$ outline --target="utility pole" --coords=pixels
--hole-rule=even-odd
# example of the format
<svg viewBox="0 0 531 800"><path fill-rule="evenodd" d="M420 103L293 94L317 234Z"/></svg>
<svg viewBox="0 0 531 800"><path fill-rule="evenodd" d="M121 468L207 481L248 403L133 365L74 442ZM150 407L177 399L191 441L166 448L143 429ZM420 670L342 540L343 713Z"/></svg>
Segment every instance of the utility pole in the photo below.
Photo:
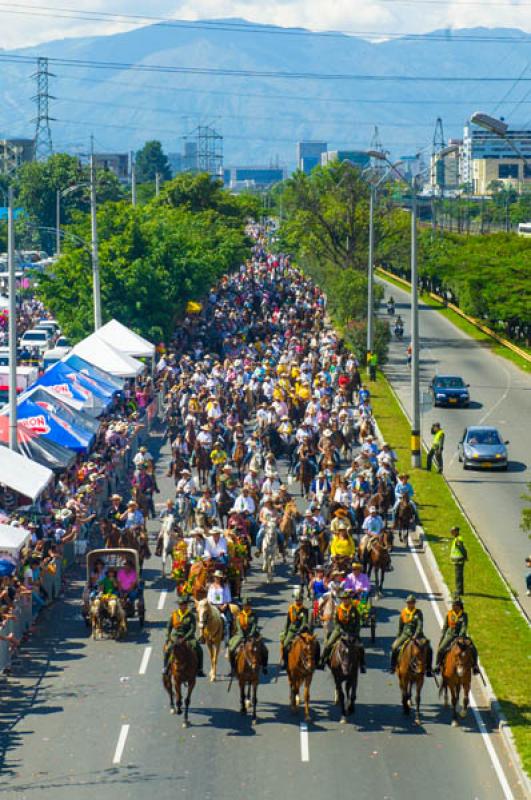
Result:
<svg viewBox="0 0 531 800"><path fill-rule="evenodd" d="M135 207L137 203L136 180L136 172L135 157L133 152L131 152L131 196L132 206Z"/></svg>
<svg viewBox="0 0 531 800"><path fill-rule="evenodd" d="M17 432L17 331L16 306L15 245L14 218L14 196L13 187L9 185L8 192L8 277L9 309L8 331L9 339L9 448L14 451L18 451Z"/></svg>
<svg viewBox="0 0 531 800"><path fill-rule="evenodd" d="M419 353L419 323L418 290L417 243L417 181L413 178L412 187L411 226L411 313L412 321L411 342L412 348L411 373L411 396L412 418L411 443L411 461L412 467L421 468L420 398Z"/></svg>
<svg viewBox="0 0 531 800"><path fill-rule="evenodd" d="M56 193L56 256L59 257L61 253L61 190L57 188Z"/></svg>
<svg viewBox="0 0 531 800"><path fill-rule="evenodd" d="M156 172L155 177L155 195L157 198L160 194L160 180L161 176L159 172Z"/></svg>
<svg viewBox="0 0 531 800"><path fill-rule="evenodd" d="M99 265L98 240L97 223L96 184L93 136L91 136L90 171L90 195L91 217L91 244L92 260L93 282L94 325L96 331L102 326L101 299L101 295Z"/></svg>
<svg viewBox="0 0 531 800"><path fill-rule="evenodd" d="M373 283L374 261L374 212L376 189L376 185L371 184L370 189L370 209L369 232L368 276L368 294L367 317L367 353L372 353L373 349L373 308L374 304L373 297Z"/></svg>

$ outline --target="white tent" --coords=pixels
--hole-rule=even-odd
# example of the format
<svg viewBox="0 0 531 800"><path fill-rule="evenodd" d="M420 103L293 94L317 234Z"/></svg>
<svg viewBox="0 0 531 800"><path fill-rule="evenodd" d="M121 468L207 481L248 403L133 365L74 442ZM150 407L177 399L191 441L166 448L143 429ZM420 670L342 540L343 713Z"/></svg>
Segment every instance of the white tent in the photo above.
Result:
<svg viewBox="0 0 531 800"><path fill-rule="evenodd" d="M0 524L0 558L7 556L17 561L21 550L31 539L31 534L27 529L4 524Z"/></svg>
<svg viewBox="0 0 531 800"><path fill-rule="evenodd" d="M97 335L105 341L110 344L121 352L134 357L153 357L155 353L155 346L145 339L118 321L113 319L98 329Z"/></svg>
<svg viewBox="0 0 531 800"><path fill-rule="evenodd" d="M26 457L4 447L0 445L0 483L34 501L46 487L53 476L53 471Z"/></svg>
<svg viewBox="0 0 531 800"><path fill-rule="evenodd" d="M103 339L94 333L83 340L73 348L72 352L97 367L113 375L127 378L136 376L141 373L144 368L144 364L132 357L120 351Z"/></svg>

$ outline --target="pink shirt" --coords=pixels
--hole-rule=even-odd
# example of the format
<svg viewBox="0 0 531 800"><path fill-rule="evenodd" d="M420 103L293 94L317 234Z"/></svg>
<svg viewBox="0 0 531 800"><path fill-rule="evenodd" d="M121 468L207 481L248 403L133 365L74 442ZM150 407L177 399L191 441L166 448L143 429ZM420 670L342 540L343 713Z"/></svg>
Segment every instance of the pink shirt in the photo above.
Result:
<svg viewBox="0 0 531 800"><path fill-rule="evenodd" d="M119 587L122 591L129 592L134 586L137 580L137 576L135 570L127 570L124 568L118 569L117 578Z"/></svg>

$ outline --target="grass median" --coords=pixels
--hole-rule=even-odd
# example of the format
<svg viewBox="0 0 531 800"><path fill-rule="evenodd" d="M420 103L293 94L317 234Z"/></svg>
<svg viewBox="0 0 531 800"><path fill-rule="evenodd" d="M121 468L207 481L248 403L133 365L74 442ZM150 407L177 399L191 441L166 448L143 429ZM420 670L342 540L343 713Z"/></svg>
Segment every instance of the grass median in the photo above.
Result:
<svg viewBox="0 0 531 800"><path fill-rule="evenodd" d="M510 361L525 372L531 373L531 363L527 361L509 348L498 342L490 336L462 317L457 313L426 293L421 293L420 296L421 301L430 307L435 309L445 317L454 325L475 340L481 343L492 352ZM380 273L377 269L377 274L383 280L394 285L403 290L407 290L407 286L402 282L386 274ZM518 345L523 350L531 354L530 350L522 345Z"/></svg>
<svg viewBox="0 0 531 800"><path fill-rule="evenodd" d="M410 468L410 425L384 376L379 375L377 383L370 384L374 413L383 435L397 453L399 464L410 473L423 527L439 567L450 590L454 589L454 575L450 557L450 528L455 525L460 527L469 555L469 560L465 569L465 605L470 618L471 633L478 648L481 660L510 725L526 772L531 775L531 709L530 698L531 676L530 656L531 652L531 630L512 602L510 593L455 501L443 477L435 473Z"/></svg>

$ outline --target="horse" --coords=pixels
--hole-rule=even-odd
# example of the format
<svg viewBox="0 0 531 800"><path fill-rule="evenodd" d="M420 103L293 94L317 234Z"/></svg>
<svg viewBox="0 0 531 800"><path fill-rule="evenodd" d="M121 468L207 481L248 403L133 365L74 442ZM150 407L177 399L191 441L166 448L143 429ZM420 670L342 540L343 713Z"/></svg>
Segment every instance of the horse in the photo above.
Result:
<svg viewBox="0 0 531 800"><path fill-rule="evenodd" d="M359 437L360 441L364 442L369 435L374 436L375 433L374 428L374 421L370 418L364 418L361 422L359 428Z"/></svg>
<svg viewBox="0 0 531 800"><path fill-rule="evenodd" d="M219 520L221 525L225 528L230 511L234 504L234 499L229 492L224 481L220 485L219 490L216 495L216 500Z"/></svg>
<svg viewBox="0 0 531 800"><path fill-rule="evenodd" d="M313 570L316 565L314 551L310 540L302 540L296 555L298 562L296 565L302 588L306 587L309 594L309 585Z"/></svg>
<svg viewBox="0 0 531 800"><path fill-rule="evenodd" d="M469 703L469 695L471 683L473 663L473 653L470 640L465 637L459 637L454 640L444 658L442 669L442 682L439 694L444 693L444 705L448 707L448 690L450 690L452 706L452 727L458 727L457 710L461 688L463 692L463 706L460 715L463 719L467 715Z"/></svg>
<svg viewBox="0 0 531 800"><path fill-rule="evenodd" d="M341 724L346 723L347 717L354 713L360 661L360 651L357 637L349 635L343 635L335 645L330 658L330 666L335 683L335 699L341 710Z"/></svg>
<svg viewBox="0 0 531 800"><path fill-rule="evenodd" d="M310 721L310 688L317 661L318 651L318 643L315 635L308 632L302 632L295 637L288 653L287 666L287 671L290 690L290 704L292 711L296 712L300 699L300 688L304 683L304 716L306 721Z"/></svg>
<svg viewBox="0 0 531 800"><path fill-rule="evenodd" d="M412 505L408 494L407 493L402 496L396 512L394 525L394 529L398 530L400 541L407 546L408 544L408 535L410 530L414 528L415 518L415 511Z"/></svg>
<svg viewBox="0 0 531 800"><path fill-rule="evenodd" d="M207 593L206 583L207 585L208 571L206 566L202 559L193 563L190 568L189 575L189 579L192 583L192 596L196 602L206 597Z"/></svg>
<svg viewBox="0 0 531 800"><path fill-rule="evenodd" d="M296 503L294 500L289 500L284 507L282 517L279 523L279 529L284 538L285 542L295 541L296 537L296 523L302 517L298 511Z"/></svg>
<svg viewBox="0 0 531 800"><path fill-rule="evenodd" d="M310 491L310 487L313 479L314 472L314 468L310 460L307 452L304 451L300 453L299 459L298 472L301 494L302 497L307 497Z"/></svg>
<svg viewBox="0 0 531 800"><path fill-rule="evenodd" d="M368 507L375 506L385 522L386 522L388 513L393 503L393 490L387 482L380 479L378 482L378 488L376 493L369 499Z"/></svg>
<svg viewBox="0 0 531 800"><path fill-rule="evenodd" d="M196 681L198 666L197 655L192 647L179 637L173 645L170 660L169 671L163 675L163 684L170 697L170 713L180 715L182 711L182 685L187 684L187 692L184 703L184 713L183 728L188 728L190 723L188 717L191 697Z"/></svg>
<svg viewBox="0 0 531 800"><path fill-rule="evenodd" d="M105 595L94 598L90 606L90 616L92 627L92 635L94 639L102 639L104 626L107 626L110 632L111 638L117 639L125 637L127 630L127 622L123 608L118 597L113 595Z"/></svg>
<svg viewBox="0 0 531 800"><path fill-rule="evenodd" d="M115 548L122 546L122 531L116 524L109 520L100 520L100 529L102 537L104 541L104 546L106 549Z"/></svg>
<svg viewBox="0 0 531 800"><path fill-rule="evenodd" d="M340 432L342 441L341 444L341 452L345 458L352 455L352 448L356 441L355 430L352 420L347 417L342 423L340 427Z"/></svg>
<svg viewBox="0 0 531 800"><path fill-rule="evenodd" d="M133 486L131 492L131 497L137 504L139 509L142 513L145 519L149 519L150 504L150 500L148 494L144 493L137 486Z"/></svg>
<svg viewBox="0 0 531 800"><path fill-rule="evenodd" d="M232 462L234 463L240 481L242 477L242 468L245 460L246 452L246 447L243 441L238 441L235 446L232 458Z"/></svg>
<svg viewBox="0 0 531 800"><path fill-rule="evenodd" d="M397 666L397 673L402 696L402 707L405 715L409 715L411 708L412 688L414 684L416 691L415 696L415 723L420 726L420 710L421 692L424 681L426 669L426 664L427 646L426 642L419 641L415 639L409 639L401 649L398 659Z"/></svg>
<svg viewBox="0 0 531 800"><path fill-rule="evenodd" d="M363 548L363 540L359 548L359 557L363 564L369 578L374 568L375 574L374 584L376 591L376 596L380 598L383 587L385 574L388 570L391 562L390 557L390 553L392 545L392 538L389 532L383 531L381 535L376 537L372 537L366 542Z"/></svg>
<svg viewBox="0 0 531 800"><path fill-rule="evenodd" d="M332 629L334 622L337 603L337 598L335 594L330 591L323 601L319 609L319 619L323 627L324 634L328 636Z"/></svg>
<svg viewBox="0 0 531 800"><path fill-rule="evenodd" d="M218 609L205 598L197 602L196 606L198 613L198 626L200 638L204 640L210 655L211 666L209 678L211 682L215 682L216 678L217 664L224 632L224 628L223 619Z"/></svg>
<svg viewBox="0 0 531 800"><path fill-rule="evenodd" d="M159 535L157 545L160 549L160 553L162 570L162 578L165 578L166 574L166 569L167 559L171 556L176 539L175 524L175 518L173 514L169 514L164 517Z"/></svg>
<svg viewBox="0 0 531 800"><path fill-rule="evenodd" d="M240 711L242 715L245 715L249 707L252 707L252 712L251 721L253 726L256 725L257 719L256 709L257 705L257 691L260 673L263 665L263 643L259 637L251 637L238 648L235 659L235 673L238 680L240 691Z"/></svg>
<svg viewBox="0 0 531 800"><path fill-rule="evenodd" d="M197 470L199 480L201 485L206 484L208 479L211 463L209 454L206 448L196 442L194 450L193 462Z"/></svg>
<svg viewBox="0 0 531 800"><path fill-rule="evenodd" d="M267 582L272 583L275 569L275 564L278 553L278 534L277 525L273 522L267 522L264 527L264 533L261 550L263 561L262 571L267 574Z"/></svg>

